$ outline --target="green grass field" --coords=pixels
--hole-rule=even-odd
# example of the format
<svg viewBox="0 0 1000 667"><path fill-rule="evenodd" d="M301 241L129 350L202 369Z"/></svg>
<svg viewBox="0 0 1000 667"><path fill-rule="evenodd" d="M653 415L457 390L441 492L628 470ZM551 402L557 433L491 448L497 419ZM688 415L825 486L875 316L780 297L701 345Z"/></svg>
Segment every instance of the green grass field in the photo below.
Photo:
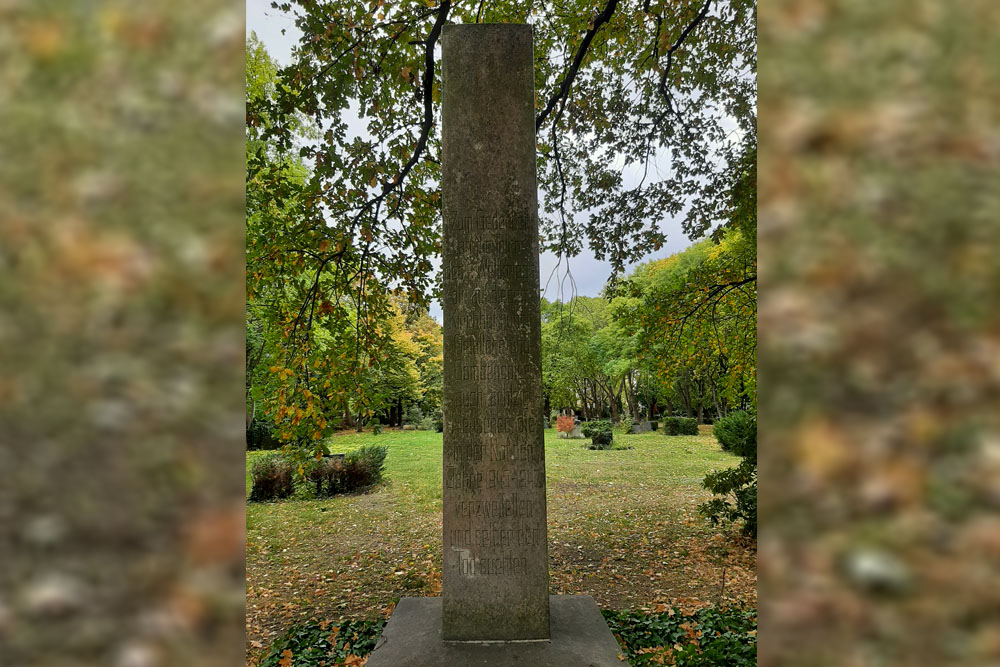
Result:
<svg viewBox="0 0 1000 667"><path fill-rule="evenodd" d="M722 451L706 426L698 436L664 436L657 432L632 435L616 434L616 446L629 448L594 452L585 448L586 440L561 440L553 429L545 432L551 592L556 593L588 593L606 609L651 609L666 603L736 602L756 605L755 550L737 538L735 530L714 528L697 514L697 505L710 497L700 484L708 471L735 465L739 459ZM406 595L434 595L440 593L442 436L436 432L385 430L381 435L347 433L329 439L330 452L345 453L370 442L388 445L385 483L363 494L308 500L292 499L271 503L249 503L247 509L247 623L250 663L254 662L276 633L289 624L309 617L363 619L385 611L395 598ZM248 490L250 465L262 452L247 452ZM723 567L727 586L721 588Z"/></svg>

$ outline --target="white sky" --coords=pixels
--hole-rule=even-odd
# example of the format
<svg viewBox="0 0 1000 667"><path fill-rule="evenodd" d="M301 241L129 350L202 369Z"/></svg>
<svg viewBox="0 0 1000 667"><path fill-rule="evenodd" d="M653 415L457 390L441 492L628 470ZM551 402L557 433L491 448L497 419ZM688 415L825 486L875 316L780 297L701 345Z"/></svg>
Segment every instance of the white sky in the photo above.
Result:
<svg viewBox="0 0 1000 667"><path fill-rule="evenodd" d="M281 65L290 64L292 48L297 44L300 34L290 16L270 7L271 0L246 0L246 35L255 32L271 56ZM597 296L611 273L611 266L609 262L597 260L586 246L580 255L568 260L578 296ZM664 246L658 251L629 266L677 253L692 244L682 232L680 219L676 218L662 222L660 228L667 238ZM558 296L558 279L554 277L548 282L557 261L556 255L544 252L540 258L540 279L542 289L549 282L548 290L542 296L554 301ZM627 169L622 179L625 187L637 185L640 176ZM439 322L443 322L440 305L435 302L431 308L431 315ZM570 283L568 279L564 283L564 293L570 297ZM564 275L566 263L564 259L559 275ZM576 216L581 223L585 216Z"/></svg>

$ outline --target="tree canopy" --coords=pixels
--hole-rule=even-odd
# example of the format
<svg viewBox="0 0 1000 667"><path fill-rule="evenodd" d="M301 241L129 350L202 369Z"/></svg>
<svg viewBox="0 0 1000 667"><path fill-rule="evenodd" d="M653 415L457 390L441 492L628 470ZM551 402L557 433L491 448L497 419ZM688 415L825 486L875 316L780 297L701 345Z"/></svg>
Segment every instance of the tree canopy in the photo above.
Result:
<svg viewBox="0 0 1000 667"><path fill-rule="evenodd" d="M606 0L597 5L576 1L560 3L419 1L358 3L300 0L273 3L274 8L292 17L302 36L287 67L277 68L253 39L248 50L247 112L248 300L248 328L273 342L271 359L263 366L281 403L267 414L302 429L295 437L321 437L335 416L375 414L378 400L361 378L378 371L393 346L393 323L401 303L425 310L439 289L435 262L440 252L440 34L446 23L509 22L533 24L535 51L536 129L542 247L568 257L587 251L612 265L611 288L624 276L626 266L663 245L662 222L677 217L692 240L732 222L741 205L733 196L749 155L756 156L756 6L754 0ZM616 386L635 378L632 362L601 367L606 382ZM612 335L589 343L609 350L622 344Z"/></svg>

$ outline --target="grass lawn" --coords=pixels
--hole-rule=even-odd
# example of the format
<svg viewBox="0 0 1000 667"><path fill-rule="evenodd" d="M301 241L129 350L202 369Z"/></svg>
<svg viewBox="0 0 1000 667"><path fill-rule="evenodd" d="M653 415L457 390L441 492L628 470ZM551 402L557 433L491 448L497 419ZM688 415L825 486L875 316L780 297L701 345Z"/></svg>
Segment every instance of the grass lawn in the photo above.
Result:
<svg viewBox="0 0 1000 667"><path fill-rule="evenodd" d="M696 436L664 436L657 432L615 436L616 445L632 449L592 451L583 447L587 440L560 440L553 429L545 431L551 593L590 593L604 609L662 610L666 604L694 607L723 602L756 606L756 547L740 540L732 529L719 530L698 515L696 506L711 496L699 484L709 470L737 465L739 459L722 451L707 426ZM441 433L388 430L379 435L347 433L330 438L331 452L347 452L369 442L389 445L385 483L365 494L315 500L288 500L272 503L247 503L247 607L248 665L258 662L274 637L288 625L308 618L360 620L389 612L392 601L401 596L439 595L441 583ZM248 467L261 452L248 452Z"/></svg>

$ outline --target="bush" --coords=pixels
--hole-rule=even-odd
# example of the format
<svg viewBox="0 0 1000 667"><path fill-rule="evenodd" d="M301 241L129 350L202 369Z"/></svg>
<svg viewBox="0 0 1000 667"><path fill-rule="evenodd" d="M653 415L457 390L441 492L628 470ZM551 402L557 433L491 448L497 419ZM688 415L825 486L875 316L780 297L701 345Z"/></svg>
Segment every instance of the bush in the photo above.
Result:
<svg viewBox="0 0 1000 667"><path fill-rule="evenodd" d="M568 415L559 415L556 420L556 430L562 433L571 433L575 427L575 417Z"/></svg>
<svg viewBox="0 0 1000 667"><path fill-rule="evenodd" d="M382 480L384 472L384 464L389 448L385 445L365 445L359 449L348 454L345 458L345 464L350 465L359 465L364 472L368 480L368 484L375 484Z"/></svg>
<svg viewBox="0 0 1000 667"><path fill-rule="evenodd" d="M375 484L382 480L384 472L384 462L389 448L384 445L367 445L346 455L343 460L333 460L326 473L327 482L326 491L329 495L352 492Z"/></svg>
<svg viewBox="0 0 1000 667"><path fill-rule="evenodd" d="M422 419L418 426L418 430L434 430L436 427L436 423L434 417L428 416Z"/></svg>
<svg viewBox="0 0 1000 667"><path fill-rule="evenodd" d="M274 453L265 456L257 460L253 465L251 470L252 488L249 501L264 501L289 497L294 490L292 465L280 454Z"/></svg>
<svg viewBox="0 0 1000 667"><path fill-rule="evenodd" d="M415 404L409 406L404 415L403 423L416 426L420 424L424 417L423 413L417 405Z"/></svg>
<svg viewBox="0 0 1000 667"><path fill-rule="evenodd" d="M698 427L697 420L693 418L681 417L663 417L662 422L665 435L698 435Z"/></svg>
<svg viewBox="0 0 1000 667"><path fill-rule="evenodd" d="M724 470L711 472L703 479L703 486L714 494L721 497L715 498L699 506L700 513L710 519L714 525L724 521L733 522L742 520L742 532L746 535L757 538L757 471L756 462L744 458L739 466Z"/></svg>
<svg viewBox="0 0 1000 667"><path fill-rule="evenodd" d="M624 415L620 421L620 425L624 433L628 434L632 432L633 426L635 423L631 415Z"/></svg>
<svg viewBox="0 0 1000 667"><path fill-rule="evenodd" d="M246 430L246 436L247 450L270 450L279 448L280 444L274 436L271 424L268 420L253 419Z"/></svg>
<svg viewBox="0 0 1000 667"><path fill-rule="evenodd" d="M434 419L434 430L439 433L442 433L444 428L443 423L443 416L437 415Z"/></svg>
<svg viewBox="0 0 1000 667"><path fill-rule="evenodd" d="M373 435L381 435L383 428L381 422L378 418L374 418L371 423L372 431Z"/></svg>
<svg viewBox="0 0 1000 667"><path fill-rule="evenodd" d="M723 521L742 521L744 534L757 538L757 462L756 417L753 413L737 412L717 422L713 430L723 447L741 456L742 460L739 466L721 471L713 471L704 478L703 486L717 496L721 496L699 506L699 511L717 524Z"/></svg>
<svg viewBox="0 0 1000 667"><path fill-rule="evenodd" d="M751 456L756 457L757 426L755 417L752 413L745 411L737 411L717 421L713 427L713 432L724 451L730 451L742 457Z"/></svg>
<svg viewBox="0 0 1000 667"><path fill-rule="evenodd" d="M603 450L611 448L613 441L613 432L611 423L606 420L596 420L583 423L582 428L583 435L591 438L591 444L588 448Z"/></svg>

